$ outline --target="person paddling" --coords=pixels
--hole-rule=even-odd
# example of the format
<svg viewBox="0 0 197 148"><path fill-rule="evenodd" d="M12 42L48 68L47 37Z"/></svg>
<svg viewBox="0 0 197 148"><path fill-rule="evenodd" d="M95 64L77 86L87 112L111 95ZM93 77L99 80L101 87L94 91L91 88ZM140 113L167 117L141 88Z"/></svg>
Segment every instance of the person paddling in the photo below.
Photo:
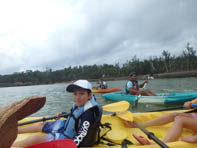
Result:
<svg viewBox="0 0 197 148"><path fill-rule="evenodd" d="M196 112L188 113L174 112L167 115L148 121L140 124L144 127L156 126L163 125L168 123L173 122L173 124L167 134L163 140L163 142L170 142L177 141L181 135L183 130L183 128L191 129L193 132L197 132L197 126L194 125L197 125L197 114ZM197 133L196 135L188 136L186 136L180 139L180 140L193 143L197 142ZM142 144L144 145L148 145L151 144L148 140L141 136L135 135L136 134L132 135ZM192 104L196 104L197 103L197 99L194 99L196 100L186 102L185 101L184 106L189 109L192 107ZM135 127L135 126L132 122L128 121L124 123L126 123L129 127Z"/></svg>
<svg viewBox="0 0 197 148"><path fill-rule="evenodd" d="M107 83L104 81L104 78L100 78L99 85L100 89L107 89L108 85L107 87Z"/></svg>
<svg viewBox="0 0 197 148"><path fill-rule="evenodd" d="M45 122L37 124L31 125L33 126L19 128L18 132L19 134L24 133L41 132L48 133L46 134L42 134L29 137L27 139L20 141L14 143L13 146L18 147L23 147L48 141L56 140L61 139L73 139L77 146L91 146L95 144L98 136L99 127L102 114L102 110L91 93L92 86L91 85L87 80L79 80L71 84L65 89L69 92L73 92L73 98L74 104L69 115L68 116L67 120L58 120L50 122ZM57 118L62 114L63 113L58 113Z"/></svg>
<svg viewBox="0 0 197 148"><path fill-rule="evenodd" d="M108 87L107 83L108 82L104 81L104 78L100 78L100 80L96 83L100 85L98 86L93 87L93 89L107 89Z"/></svg>
<svg viewBox="0 0 197 148"><path fill-rule="evenodd" d="M152 96L157 96L157 95L148 89L141 89L139 88L143 88L145 84L149 82L150 81L146 80L141 84L139 86L136 76L136 72L132 72L128 75L130 76L130 80L128 81L127 82L125 88L125 90L127 94L139 95Z"/></svg>

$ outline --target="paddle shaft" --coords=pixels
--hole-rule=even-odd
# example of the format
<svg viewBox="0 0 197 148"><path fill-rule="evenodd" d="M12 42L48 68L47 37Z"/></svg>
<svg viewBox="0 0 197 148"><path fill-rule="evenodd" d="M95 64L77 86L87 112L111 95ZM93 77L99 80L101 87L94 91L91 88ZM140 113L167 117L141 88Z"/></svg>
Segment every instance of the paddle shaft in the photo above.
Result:
<svg viewBox="0 0 197 148"><path fill-rule="evenodd" d="M156 137L155 138L154 133L150 132L143 127L138 123L135 121L133 121L134 124L148 136L148 138L153 140L159 145L163 148L169 148L166 144Z"/></svg>
<svg viewBox="0 0 197 148"><path fill-rule="evenodd" d="M136 99L134 103L134 107L137 107L138 102L141 96L141 94L139 94ZM142 88L143 89L146 87L147 83L145 83Z"/></svg>
<svg viewBox="0 0 197 148"><path fill-rule="evenodd" d="M118 103L114 103L110 105L111 104L105 105L103 106L103 110L105 110L109 112L114 112L118 111L116 112L126 111L128 108L130 104L126 101L122 101ZM34 123L47 121L48 120L56 119L58 117L54 116L51 116L53 117L44 117L40 119L30 121L19 123L18 126L20 126ZM69 114L64 113L59 117L68 117ZM109 111L111 110L108 108L113 108L113 110ZM115 111L114 108L117 108Z"/></svg>
<svg viewBox="0 0 197 148"><path fill-rule="evenodd" d="M145 112L153 112L166 111L171 110L182 109L186 109L184 105L182 106L180 106L168 108L159 109L155 110L147 111ZM197 104L192 104L192 108L197 108Z"/></svg>
<svg viewBox="0 0 197 148"><path fill-rule="evenodd" d="M18 126L20 126L34 123L47 121L48 120L56 119L57 117L58 116L54 116L50 117L44 117L40 119L30 121L19 123L18 122ZM67 114L63 114L59 117L66 117L69 115Z"/></svg>
<svg viewBox="0 0 197 148"><path fill-rule="evenodd" d="M145 112L153 112L166 111L180 109L184 109L184 106L179 106L178 107L166 108L154 110L148 111Z"/></svg>

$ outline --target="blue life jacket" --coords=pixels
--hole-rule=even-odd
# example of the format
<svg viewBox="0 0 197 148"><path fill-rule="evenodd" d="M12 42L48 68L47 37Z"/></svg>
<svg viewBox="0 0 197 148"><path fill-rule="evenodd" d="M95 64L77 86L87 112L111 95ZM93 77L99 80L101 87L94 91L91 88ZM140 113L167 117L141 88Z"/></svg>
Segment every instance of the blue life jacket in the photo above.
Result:
<svg viewBox="0 0 197 148"><path fill-rule="evenodd" d="M129 94L130 91L127 89L127 84L129 81L132 82L133 87L132 85L133 89L138 90L139 90L139 87L137 79L136 81L132 81L130 80L128 81L127 82L125 86L125 90L126 94Z"/></svg>
<svg viewBox="0 0 197 148"><path fill-rule="evenodd" d="M88 132L84 139L83 140L80 144L80 146L91 146L96 143L99 129L100 122L102 114L102 110L101 108L96 101L94 97L95 96L91 96L91 99L85 104L79 107L75 104L73 106L70 114L64 127L64 134L67 138L71 139L75 139L74 138L77 134L80 123L79 124L80 120L79 120L84 113L88 110L95 107L96 109L96 115L95 115L97 119L95 120L94 124L89 127ZM77 126L76 124L77 122Z"/></svg>

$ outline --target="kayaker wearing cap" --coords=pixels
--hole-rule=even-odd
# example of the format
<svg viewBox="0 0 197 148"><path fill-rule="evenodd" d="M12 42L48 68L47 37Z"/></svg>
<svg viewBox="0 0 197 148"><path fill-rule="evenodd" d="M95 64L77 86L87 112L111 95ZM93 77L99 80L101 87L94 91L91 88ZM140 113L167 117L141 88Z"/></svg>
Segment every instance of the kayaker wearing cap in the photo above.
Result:
<svg viewBox="0 0 197 148"><path fill-rule="evenodd" d="M140 95L153 96L157 96L157 95L148 89L141 89L139 88L143 88L144 85L150 81L146 80L141 84L139 85L137 80L136 79L136 72L132 72L128 75L130 76L130 80L128 81L127 82L125 88L126 93L129 94L138 95L142 94Z"/></svg>
<svg viewBox="0 0 197 148"><path fill-rule="evenodd" d="M49 133L46 135L42 134L29 137L26 139L22 141L16 142L13 146L23 147L43 142L48 141L50 141L60 139L73 139L77 146L91 146L95 144L98 136L99 126L102 114L102 110L91 93L92 86L91 85L87 80L79 80L71 84L65 89L69 92L73 92L73 100L75 104L73 106L71 110L71 113L68 115L67 120L58 120L51 122L46 122L37 124L27 127L19 128L18 133L23 133L41 132ZM58 112L57 117L61 116Z"/></svg>

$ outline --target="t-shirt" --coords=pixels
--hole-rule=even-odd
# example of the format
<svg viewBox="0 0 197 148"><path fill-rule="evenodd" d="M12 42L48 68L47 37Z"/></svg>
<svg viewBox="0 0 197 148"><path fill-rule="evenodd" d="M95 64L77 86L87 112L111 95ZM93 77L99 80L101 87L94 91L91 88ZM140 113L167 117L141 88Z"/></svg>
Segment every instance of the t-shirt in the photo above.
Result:
<svg viewBox="0 0 197 148"><path fill-rule="evenodd" d="M128 81L126 85L126 89L129 93L130 89L131 88L133 87L133 83L130 81Z"/></svg>
<svg viewBox="0 0 197 148"><path fill-rule="evenodd" d="M135 90L138 90L139 89L138 82L139 81L135 81L131 82L133 81L128 81L126 84L125 89L126 93L129 93L131 88ZM135 95L137 95L136 93Z"/></svg>

